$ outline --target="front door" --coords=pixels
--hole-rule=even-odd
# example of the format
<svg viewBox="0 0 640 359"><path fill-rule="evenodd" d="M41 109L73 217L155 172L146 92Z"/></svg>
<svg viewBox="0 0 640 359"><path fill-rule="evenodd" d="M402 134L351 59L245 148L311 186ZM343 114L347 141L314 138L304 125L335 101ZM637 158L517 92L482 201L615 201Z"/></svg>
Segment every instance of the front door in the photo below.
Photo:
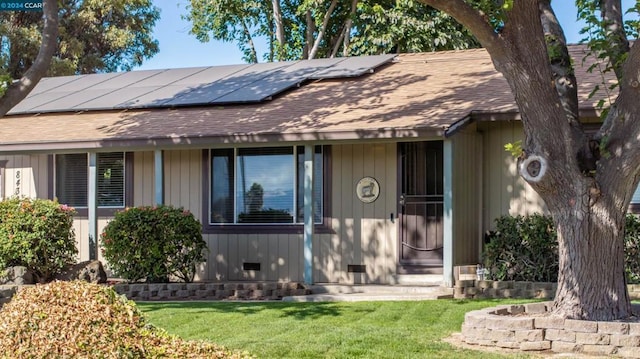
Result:
<svg viewBox="0 0 640 359"><path fill-rule="evenodd" d="M443 141L429 141L424 142L400 143L400 151L399 208L400 231L399 240L399 260L402 267L412 268L421 267L441 267L443 262Z"/></svg>

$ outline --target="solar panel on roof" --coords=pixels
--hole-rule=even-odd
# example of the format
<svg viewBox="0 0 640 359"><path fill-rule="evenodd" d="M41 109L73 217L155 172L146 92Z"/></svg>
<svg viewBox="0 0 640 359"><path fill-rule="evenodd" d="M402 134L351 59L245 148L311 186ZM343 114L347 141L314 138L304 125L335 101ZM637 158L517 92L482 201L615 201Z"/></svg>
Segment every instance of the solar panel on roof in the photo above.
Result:
<svg viewBox="0 0 640 359"><path fill-rule="evenodd" d="M259 102L295 86L301 82L300 78L283 79L277 78L263 78L247 86L244 86L237 90L217 98L209 103L231 103L254 102Z"/></svg>
<svg viewBox="0 0 640 359"><path fill-rule="evenodd" d="M41 106L46 103L57 99L63 97L66 93L59 93L51 94L46 92L33 95L31 94L24 99L10 110L8 114L30 112L36 107Z"/></svg>
<svg viewBox="0 0 640 359"><path fill-rule="evenodd" d="M61 76L59 77L50 77L44 78L39 81L37 85L32 91L29 95L36 95L40 93L48 91L59 87L70 82L79 80L81 78L78 76Z"/></svg>
<svg viewBox="0 0 640 359"><path fill-rule="evenodd" d="M126 73L121 72L119 73L106 73L86 75L78 75L79 79L76 81L69 82L48 91L48 93L59 92L74 92L83 90L94 86L108 80L122 76L122 75Z"/></svg>
<svg viewBox="0 0 640 359"><path fill-rule="evenodd" d="M260 102L310 79L322 79L359 76L391 60L395 55L364 56L363 57L320 59L284 62L157 70L153 70L46 78L41 81L27 98L11 110L10 114L20 113L89 110L125 108L140 108L200 105L216 103L235 103Z"/></svg>
<svg viewBox="0 0 640 359"><path fill-rule="evenodd" d="M110 90L123 88L135 85L137 83L154 76L162 72L164 70L147 70L145 71L136 71L124 72L119 76L114 77L98 83L91 87L91 89L95 90L112 89Z"/></svg>
<svg viewBox="0 0 640 359"><path fill-rule="evenodd" d="M193 67L191 68L182 68L162 70L155 75L147 78L132 85L134 87L161 87L175 82L186 78L199 73L207 69L207 67Z"/></svg>
<svg viewBox="0 0 640 359"><path fill-rule="evenodd" d="M217 81L203 86L196 87L175 97L164 103L164 105L184 105L213 103L217 99L228 95L265 77L281 68L292 65L289 63L284 63L261 63L248 66ZM256 100L248 100L242 102L252 101Z"/></svg>
<svg viewBox="0 0 640 359"><path fill-rule="evenodd" d="M143 87L129 87L103 94L84 102L77 104L72 108L80 110L101 109L126 108L128 106L119 106L120 104L129 103L132 99L150 92L149 88Z"/></svg>
<svg viewBox="0 0 640 359"><path fill-rule="evenodd" d="M343 60L334 66L321 70L313 74L310 78L313 79L322 79L360 76L383 64L392 60L397 55L390 54L385 55L380 55L342 58Z"/></svg>

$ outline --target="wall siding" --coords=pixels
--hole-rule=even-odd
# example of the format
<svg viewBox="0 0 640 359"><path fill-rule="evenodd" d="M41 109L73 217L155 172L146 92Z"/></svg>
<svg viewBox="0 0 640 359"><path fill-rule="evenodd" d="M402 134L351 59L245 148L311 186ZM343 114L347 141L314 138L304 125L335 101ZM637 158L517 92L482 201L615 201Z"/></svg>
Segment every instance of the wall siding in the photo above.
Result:
<svg viewBox="0 0 640 359"><path fill-rule="evenodd" d="M339 145L332 147L332 234L328 236L317 236L313 247L319 245L321 249L318 255L315 278L316 282L347 283L390 283L396 270L397 254L397 225L390 220L390 214L397 212L397 144L393 143L383 144L361 144ZM359 201L355 192L356 183L364 176L373 176L381 186L380 196L375 202L366 204ZM352 265L366 265L366 273L347 273L347 266Z"/></svg>
<svg viewBox="0 0 640 359"><path fill-rule="evenodd" d="M475 132L475 128L471 128L464 132L457 133L453 138L453 155L452 172L453 188L452 192L453 198L452 208L453 212L453 234L454 246L453 265L478 264L480 257L481 229L480 224L481 178L481 165L482 161L481 152L481 136Z"/></svg>
<svg viewBox="0 0 640 359"><path fill-rule="evenodd" d="M495 228L495 219L502 215L525 215L545 212L546 208L543 201L531 187L517 174L516 159L504 149L504 145L523 139L523 133L522 124L518 121L501 121L499 122L487 122L479 124L479 129L482 133L483 159L483 187L483 229L482 233Z"/></svg>
<svg viewBox="0 0 640 359"><path fill-rule="evenodd" d="M148 206L154 204L155 183L154 178L154 154L151 150L144 152L135 152L133 156L133 170L134 174L133 187L133 206Z"/></svg>
<svg viewBox="0 0 640 359"><path fill-rule="evenodd" d="M319 233L314 235L313 245L314 281L333 283L388 283L395 272L397 252L397 227L389 218L391 212L396 216L397 156L395 143L382 144L341 145L332 147L332 176L330 233ZM303 234L204 234L209 250L208 261L200 266L196 279L204 281L236 281L251 280L287 282L285 281L303 281ZM180 150L176 151L165 151L165 199L167 204L187 208L202 221L202 150ZM150 205L153 200L153 152L145 152L134 155L134 201L136 205ZM357 181L364 176L374 176L381 185L381 196L372 204L363 204L356 198L355 189ZM366 273L347 273L348 264L367 264ZM242 267L244 262L257 262L261 264L261 271L244 271Z"/></svg>
<svg viewBox="0 0 640 359"><path fill-rule="evenodd" d="M7 160L5 175L5 184L4 191L5 197L17 196L21 196L33 198L49 198L48 187L48 170L49 166L48 155L16 155L0 156L0 160Z"/></svg>

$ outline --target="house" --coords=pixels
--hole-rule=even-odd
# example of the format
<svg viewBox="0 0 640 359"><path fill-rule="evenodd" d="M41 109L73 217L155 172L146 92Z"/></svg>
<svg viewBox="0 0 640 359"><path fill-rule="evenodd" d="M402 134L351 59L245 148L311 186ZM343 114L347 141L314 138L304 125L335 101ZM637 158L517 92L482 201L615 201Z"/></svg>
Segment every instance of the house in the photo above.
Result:
<svg viewBox="0 0 640 359"><path fill-rule="evenodd" d="M166 204L188 208L203 224L203 235L211 252L196 277L203 281L303 281L311 283L401 283L404 278L436 278L451 286L454 266L478 263L484 231L492 228L494 219L503 214L524 214L544 210L544 203L516 173L515 162L503 145L522 138L522 129L512 94L502 76L496 72L485 49L460 51L311 60L305 61L83 75L42 79L33 92L4 118L0 133L0 198L15 195L58 199L78 209L74 225L81 260L99 257L95 240L115 210L130 206ZM571 47L580 81L581 115L598 121L589 93L600 77L580 67L583 47Z"/></svg>

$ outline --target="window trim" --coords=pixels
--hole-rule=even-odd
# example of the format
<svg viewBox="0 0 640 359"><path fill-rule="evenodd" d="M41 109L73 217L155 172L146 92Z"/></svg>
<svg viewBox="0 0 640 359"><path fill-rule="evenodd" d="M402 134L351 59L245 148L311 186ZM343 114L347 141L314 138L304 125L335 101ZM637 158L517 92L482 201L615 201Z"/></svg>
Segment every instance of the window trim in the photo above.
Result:
<svg viewBox="0 0 640 359"><path fill-rule="evenodd" d="M98 207L97 212L98 217L110 217L114 216L116 212L128 207L133 206L133 200L134 196L133 191L134 187L133 183L134 177L134 167L133 163L134 157L134 152L114 151L112 152L120 152L124 153L124 172L124 206L120 207ZM56 196L55 185L56 168L55 163L55 156L63 154L53 154L49 156L49 168L51 175L49 178L49 199L53 200ZM74 207L76 211L76 218L80 219L84 219L88 218L88 207Z"/></svg>
<svg viewBox="0 0 640 359"><path fill-rule="evenodd" d="M203 225L203 234L304 234L304 223L263 224L242 224L238 223L230 224L213 224L209 223L210 184L211 177L210 156L209 158L210 149L202 149L202 216L201 221ZM322 196L323 200L322 209L322 223L313 224L315 233L334 233L330 226L332 220L330 211L331 205L331 180L332 176L331 165L331 146L322 145L323 161L323 181Z"/></svg>

